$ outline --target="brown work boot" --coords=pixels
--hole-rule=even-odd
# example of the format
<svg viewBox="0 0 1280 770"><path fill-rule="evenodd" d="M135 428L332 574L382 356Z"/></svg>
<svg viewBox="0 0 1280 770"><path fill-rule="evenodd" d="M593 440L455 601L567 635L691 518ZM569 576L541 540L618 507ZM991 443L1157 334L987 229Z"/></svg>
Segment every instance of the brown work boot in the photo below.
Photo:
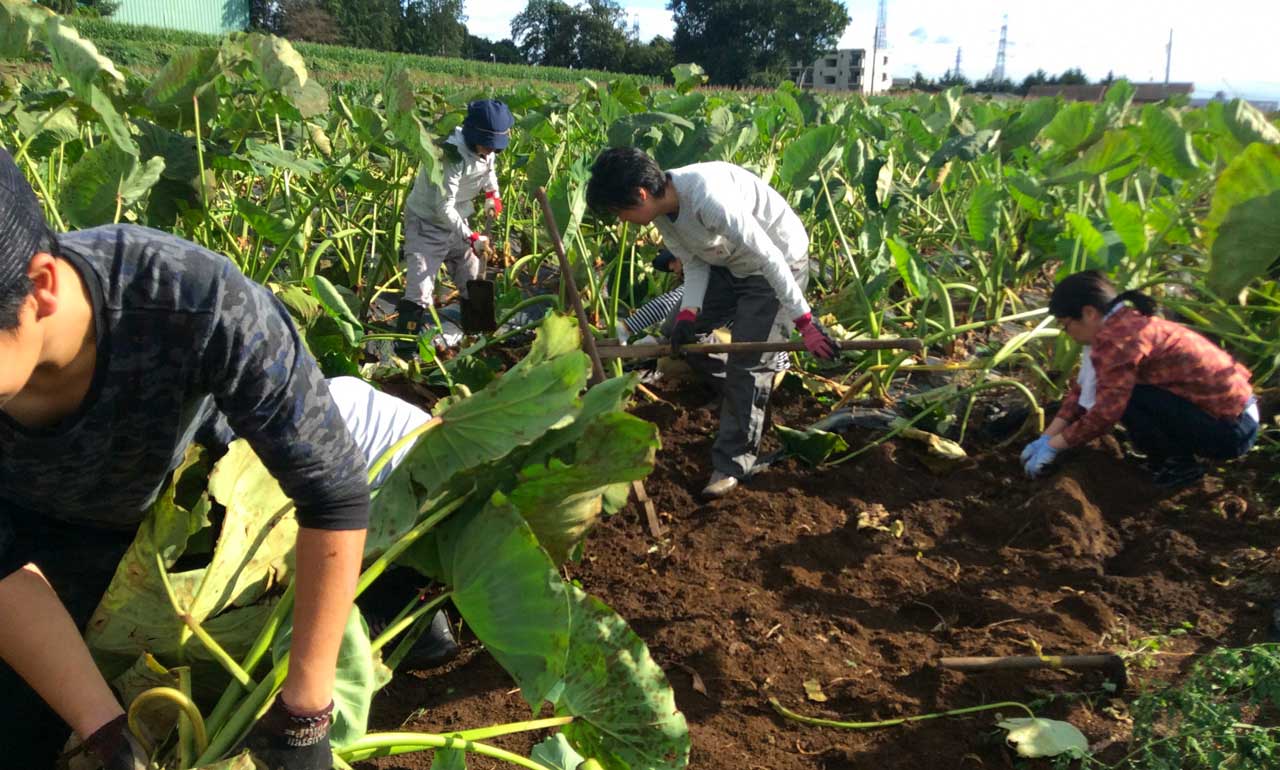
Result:
<svg viewBox="0 0 1280 770"><path fill-rule="evenodd" d="M738 478L717 471L712 474L709 482L702 491L702 497L710 499L716 499L721 498L729 494L737 488L739 484Z"/></svg>

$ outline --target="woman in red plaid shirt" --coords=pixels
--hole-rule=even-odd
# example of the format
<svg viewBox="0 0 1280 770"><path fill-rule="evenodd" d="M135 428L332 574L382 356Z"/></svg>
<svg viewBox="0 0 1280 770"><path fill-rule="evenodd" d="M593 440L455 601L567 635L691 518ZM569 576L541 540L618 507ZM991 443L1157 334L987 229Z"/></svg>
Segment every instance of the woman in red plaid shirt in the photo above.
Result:
<svg viewBox="0 0 1280 770"><path fill-rule="evenodd" d="M1157 486L1176 487L1198 480L1205 472L1197 457L1224 460L1241 456L1250 450L1258 436L1259 416L1248 370L1203 336L1181 325L1157 317L1155 300L1136 291L1118 292L1101 274L1091 271L1070 275L1056 286L1048 308L1066 333L1084 346L1078 378L1048 430L1023 450L1022 461L1029 477L1042 476L1060 451L1086 443L1109 432L1118 421L1124 426L1134 447L1147 456Z"/></svg>

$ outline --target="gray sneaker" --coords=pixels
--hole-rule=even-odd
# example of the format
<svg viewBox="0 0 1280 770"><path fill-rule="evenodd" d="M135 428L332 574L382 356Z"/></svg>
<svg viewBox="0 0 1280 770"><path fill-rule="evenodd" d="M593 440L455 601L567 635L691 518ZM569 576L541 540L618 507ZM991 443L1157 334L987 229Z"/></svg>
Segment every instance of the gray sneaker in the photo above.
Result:
<svg viewBox="0 0 1280 770"><path fill-rule="evenodd" d="M702 493L703 497L710 499L716 499L726 496L738 487L739 482L737 478L717 471L713 473L708 484L703 488Z"/></svg>

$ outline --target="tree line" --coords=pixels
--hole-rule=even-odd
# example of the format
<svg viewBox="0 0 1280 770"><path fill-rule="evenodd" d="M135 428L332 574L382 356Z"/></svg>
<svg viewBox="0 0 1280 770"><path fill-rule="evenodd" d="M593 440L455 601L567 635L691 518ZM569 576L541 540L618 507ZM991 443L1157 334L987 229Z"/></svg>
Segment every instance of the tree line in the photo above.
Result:
<svg viewBox="0 0 1280 770"><path fill-rule="evenodd" d="M813 61L820 52L834 47L850 21L844 5L836 0L669 0L667 7L674 20L674 36L644 39L619 0L528 0L524 9L511 21L510 36L495 42L469 32L463 0L249 0L250 28L293 39L379 50L548 66L597 69L668 77L676 62L696 62L703 66L713 83L726 86L755 85L770 87L790 77L793 64ZM40 0L59 12L109 15L118 3L111 0Z"/></svg>
<svg viewBox="0 0 1280 770"><path fill-rule="evenodd" d="M989 76L978 80L970 80L962 74L948 70L940 77L936 79L925 78L918 70L908 86L912 91L937 92L959 85L966 90L975 93L1000 93L1026 95L1032 87L1039 85L1091 85L1091 81L1080 68L1069 68L1058 75L1051 75L1041 68L1028 75L1019 83L1007 78L996 80ZM1109 85L1119 79L1112 72L1096 83L1099 85Z"/></svg>

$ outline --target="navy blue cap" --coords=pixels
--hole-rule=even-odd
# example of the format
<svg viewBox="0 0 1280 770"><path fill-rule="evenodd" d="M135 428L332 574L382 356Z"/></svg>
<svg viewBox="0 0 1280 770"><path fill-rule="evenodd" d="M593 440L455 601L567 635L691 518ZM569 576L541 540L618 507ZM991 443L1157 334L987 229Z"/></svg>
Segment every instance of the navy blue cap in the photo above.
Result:
<svg viewBox="0 0 1280 770"><path fill-rule="evenodd" d="M466 143L471 146L482 145L498 150L506 148L509 142L510 130L514 124L514 119L508 107L500 100L479 100L469 104L467 114L462 126L463 134Z"/></svg>
<svg viewBox="0 0 1280 770"><path fill-rule="evenodd" d="M43 210L27 179L18 167L10 153L0 146L0 286L8 286L26 272L32 258L38 251L47 251L53 249L53 237L44 216Z"/></svg>
<svg viewBox="0 0 1280 770"><path fill-rule="evenodd" d="M664 272L673 272L672 264L676 258L670 250L663 248L654 259L652 264L655 269Z"/></svg>

